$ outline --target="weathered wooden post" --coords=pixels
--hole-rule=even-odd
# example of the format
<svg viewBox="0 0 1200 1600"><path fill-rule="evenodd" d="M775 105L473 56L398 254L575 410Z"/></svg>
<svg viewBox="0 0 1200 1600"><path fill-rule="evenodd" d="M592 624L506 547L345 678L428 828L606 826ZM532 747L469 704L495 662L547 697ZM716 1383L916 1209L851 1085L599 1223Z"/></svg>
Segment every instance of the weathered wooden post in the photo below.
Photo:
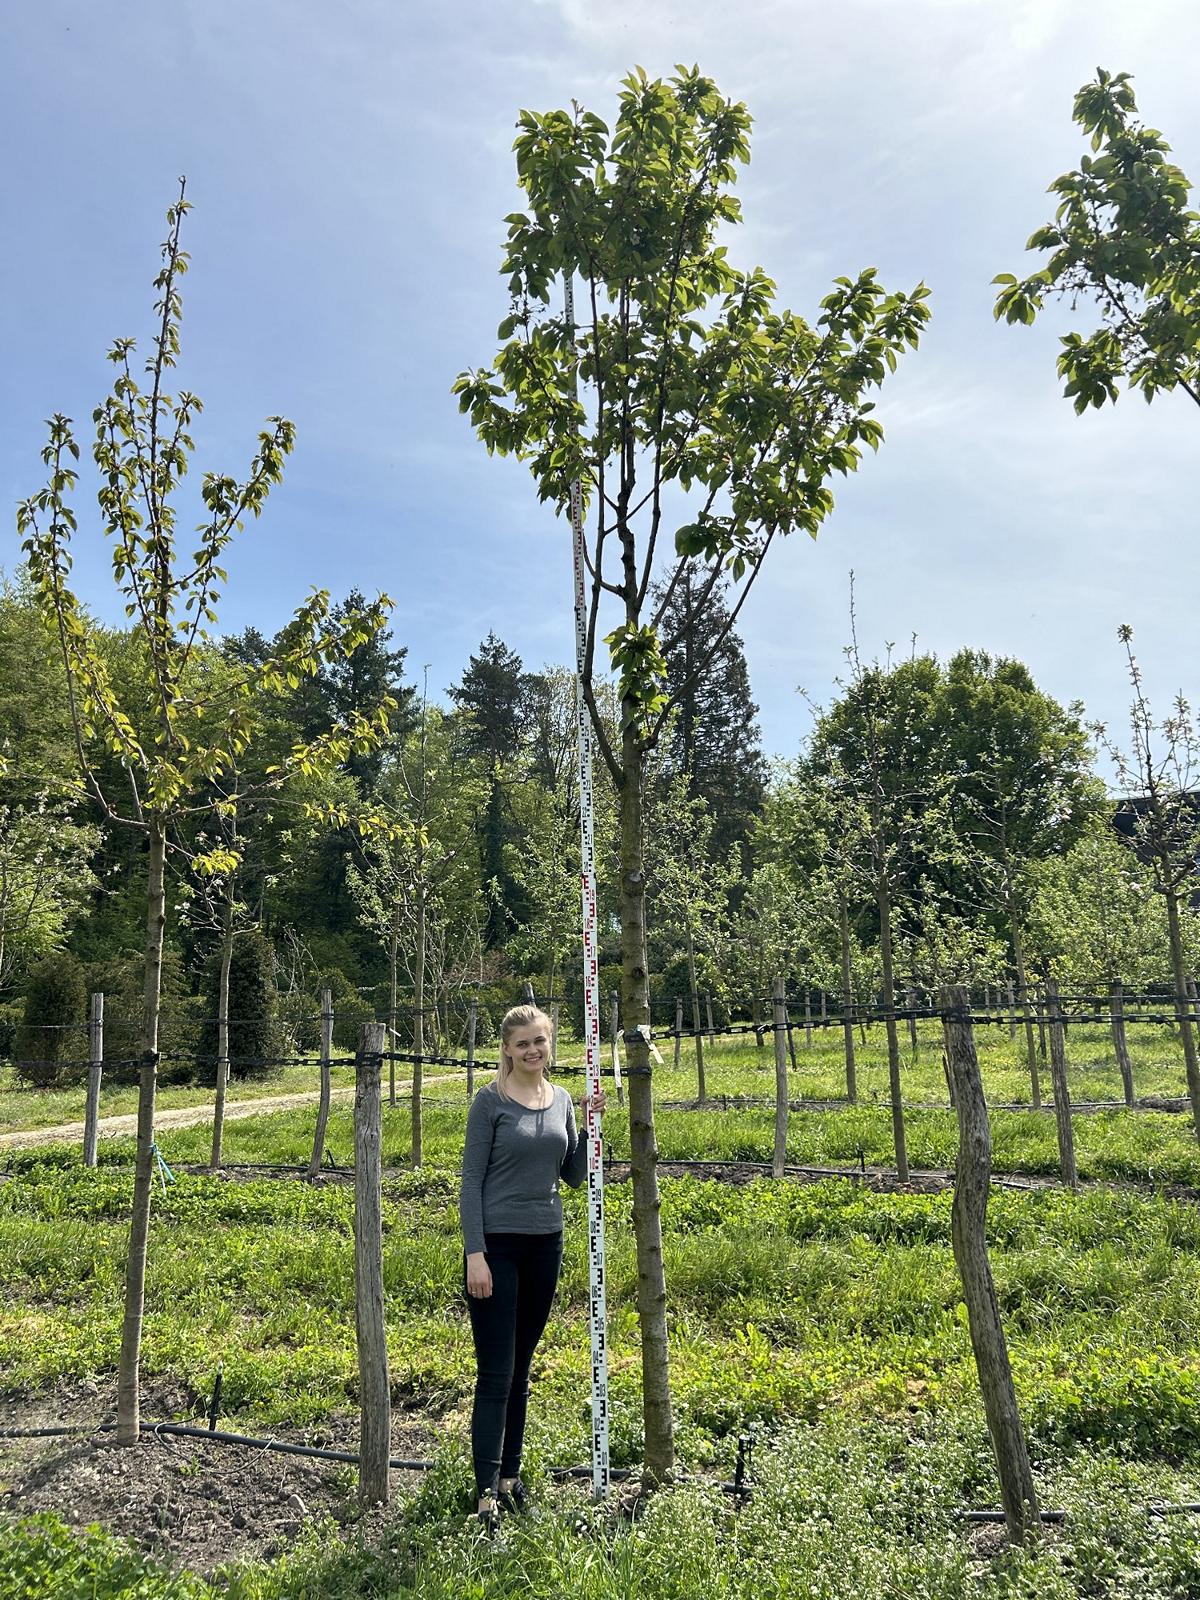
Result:
<svg viewBox="0 0 1200 1600"><path fill-rule="evenodd" d="M1008 1016L1008 1025L1010 1041L1015 1041L1018 1031L1018 1025L1013 982L1010 977L1006 982L1006 997Z"/></svg>
<svg viewBox="0 0 1200 1600"><path fill-rule="evenodd" d="M798 1070L797 1056L792 1021L790 1013L790 1006L785 997L785 1020L788 1056L791 1070L794 1071Z"/></svg>
<svg viewBox="0 0 1200 1600"><path fill-rule="evenodd" d="M755 1037L756 1048L760 1049L764 1047L764 1031L762 1025L762 1004L761 997L756 993L752 999L751 1010L751 1021Z"/></svg>
<svg viewBox="0 0 1200 1600"><path fill-rule="evenodd" d="M1125 1024L1123 986L1120 980L1111 980L1109 988L1109 997L1112 1039L1123 1085L1124 1100L1127 1107L1134 1106L1134 1089L1131 1058L1128 1047Z"/></svg>
<svg viewBox="0 0 1200 1600"><path fill-rule="evenodd" d="M474 1075L478 1014L478 998L474 997L469 1001L468 1017L466 1083L467 1097L471 1098L474 1093Z"/></svg>
<svg viewBox="0 0 1200 1600"><path fill-rule="evenodd" d="M674 1068L679 1071L681 1060L681 1046L683 1023L683 1001L682 996L677 996L675 1004L674 1051Z"/></svg>
<svg viewBox="0 0 1200 1600"><path fill-rule="evenodd" d="M948 1070L953 1090L959 1138L952 1217L953 1251L962 1286L972 1346L1000 1482L1001 1496L1009 1540L1017 1544L1032 1541L1040 1534L1040 1511L987 1249L986 1222L991 1166L991 1144L989 1123L970 1017L968 990L960 985L944 988L941 995Z"/></svg>
<svg viewBox="0 0 1200 1600"><path fill-rule="evenodd" d="M230 1074L229 1043L229 965L231 958L231 946L227 943L222 956L217 1022L217 1051L213 1125L210 1156L210 1170L216 1172L222 1164L224 1118Z"/></svg>
<svg viewBox="0 0 1200 1600"><path fill-rule="evenodd" d="M775 1058L775 1116L772 1172L774 1177L783 1177L785 1168L789 1105L788 1064L786 1041L787 1019L783 977L776 977L773 986L773 1027Z"/></svg>
<svg viewBox="0 0 1200 1600"><path fill-rule="evenodd" d="M89 1021L89 1069L85 1116L84 1141L84 1162L86 1167L93 1168L97 1165L99 1107L103 1065L104 993L95 993L91 995Z"/></svg>
<svg viewBox="0 0 1200 1600"><path fill-rule="evenodd" d="M806 986L804 993L804 1017L805 1043L806 1049L812 1049L813 1040L812 999L811 990Z"/></svg>
<svg viewBox="0 0 1200 1600"><path fill-rule="evenodd" d="M849 1002L848 991L842 990L842 1022L844 1046L846 1093L847 1100L851 1103L857 1103L857 1091L853 1009Z"/></svg>
<svg viewBox="0 0 1200 1600"><path fill-rule="evenodd" d="M616 989L610 992L610 1016L611 1064L617 1095L618 1105L624 1105L625 1101L619 1054L619 994ZM678 1066L678 1055L679 1043L677 1026L676 1035L676 1066ZM677 1001L677 1015L682 1001Z"/></svg>
<svg viewBox="0 0 1200 1600"><path fill-rule="evenodd" d="M700 999L698 992L693 989L691 997L692 1003L693 1035L695 1049L698 1090L698 1099L702 1104L707 1100L704 1055L704 1036L701 1028Z"/></svg>
<svg viewBox="0 0 1200 1600"><path fill-rule="evenodd" d="M334 1017L332 1007L331 988L322 988L320 999L320 1077L319 1100L313 1148L308 1171L310 1181L317 1177L324 1155L325 1141L331 1101L331 1067Z"/></svg>
<svg viewBox="0 0 1200 1600"><path fill-rule="evenodd" d="M389 1497L390 1418L390 1385L384 1316L381 1172L381 1083L385 1025L373 1023L363 1025L357 1062L354 1110L355 1146L355 1193L354 1214L356 1331L359 1371L360 1406L359 1497L363 1505L387 1504Z"/></svg>
<svg viewBox="0 0 1200 1600"><path fill-rule="evenodd" d="M707 1032L710 1039L715 1038L715 1030L714 1026L712 996L709 992L705 997Z"/></svg>
<svg viewBox="0 0 1200 1600"><path fill-rule="evenodd" d="M1070 1095L1067 1079L1064 1030L1057 983L1048 977L1044 980L1049 1019L1050 1059L1055 1108L1056 1127L1063 1182L1073 1189L1079 1188L1073 1141Z"/></svg>
<svg viewBox="0 0 1200 1600"><path fill-rule="evenodd" d="M551 1068L557 1065L557 1050L560 1010L560 1003L557 999L550 1002L549 1012L551 1023Z"/></svg>
<svg viewBox="0 0 1200 1600"><path fill-rule="evenodd" d="M919 1058L919 1042L916 1015L916 997L915 990L910 987L905 990L905 1005L908 1012L908 1025L910 1038L911 1056L911 1063L916 1064Z"/></svg>

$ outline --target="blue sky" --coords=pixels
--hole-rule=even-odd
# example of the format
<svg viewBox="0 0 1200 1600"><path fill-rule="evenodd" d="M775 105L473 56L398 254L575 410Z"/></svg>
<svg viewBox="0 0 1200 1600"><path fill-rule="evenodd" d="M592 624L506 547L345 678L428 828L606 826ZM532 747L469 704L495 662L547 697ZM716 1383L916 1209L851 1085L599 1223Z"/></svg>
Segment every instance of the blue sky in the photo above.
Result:
<svg viewBox="0 0 1200 1600"><path fill-rule="evenodd" d="M42 0L8 10L6 87L0 114L6 247L0 260L0 491L9 506L38 486L44 418L57 409L86 420L110 379L104 353L114 336L135 333L148 346L155 256L179 173L189 178L183 382L205 399L196 469L242 470L266 414L290 415L299 435L285 483L233 551L221 627L276 629L312 586L388 591L413 677L444 691L490 629L535 666L572 657L568 531L538 504L525 468L486 456L448 394L455 372L490 358L506 295L497 270L505 215L518 203L510 149L516 112L582 102L609 119L619 79L634 62L657 74L694 60L754 114L753 159L739 186L747 223L729 241L738 264L761 264L779 283L782 301L810 317L833 276L875 264L888 285L930 284L934 316L923 345L879 397L888 442L847 485L817 544L799 536L779 551L743 613L743 633L768 750L791 754L810 719L796 686L828 699L847 633L848 571L855 569L860 643L872 655L890 641L948 654L966 644L1025 659L1044 688L1119 723L1127 698L1115 628L1128 620L1155 700L1196 687L1200 414L1186 397L1134 398L1079 419L1059 393L1051 319L1028 331L993 324L991 277L1024 266L1024 238L1051 213L1045 186L1085 149L1069 117L1073 91L1100 65L1133 73L1142 116L1165 133L1186 173L1200 181L1200 8L1191 0L746 0L492 0L425 6L375 0ZM76 549L79 592L100 615L118 619L105 553L85 515ZM10 521L0 565L19 557Z"/></svg>

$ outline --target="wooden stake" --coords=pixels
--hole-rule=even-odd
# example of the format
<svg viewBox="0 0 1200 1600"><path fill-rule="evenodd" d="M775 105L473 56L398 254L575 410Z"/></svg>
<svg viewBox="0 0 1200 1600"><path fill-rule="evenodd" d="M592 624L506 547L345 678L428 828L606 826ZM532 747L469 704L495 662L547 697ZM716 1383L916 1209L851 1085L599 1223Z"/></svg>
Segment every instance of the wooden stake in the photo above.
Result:
<svg viewBox="0 0 1200 1600"><path fill-rule="evenodd" d="M466 1084L468 1099L474 1096L474 1074L478 1013L478 998L472 998L469 1003L467 1046L467 1070Z"/></svg>
<svg viewBox="0 0 1200 1600"><path fill-rule="evenodd" d="M359 1462L359 1498L364 1506L389 1503L390 1393L382 1273L381 1137L382 1133L381 1081L385 1031L383 1023L364 1024L357 1061L354 1112L355 1142L355 1201L354 1210L356 1330L361 1414Z"/></svg>
<svg viewBox="0 0 1200 1600"><path fill-rule="evenodd" d="M946 1057L958 1124L959 1142L952 1213L952 1247L962 1285L971 1339L989 1431L997 1465L1007 1531L1011 1543L1029 1543L1040 1536L1040 1511L988 1254L986 1224L991 1165L991 1142L987 1111L969 1011L969 995L966 987L955 986L942 989Z"/></svg>
<svg viewBox="0 0 1200 1600"><path fill-rule="evenodd" d="M1060 1164L1063 1181L1073 1189L1078 1189L1078 1178L1074 1151L1070 1096L1067 1078L1064 1030L1057 983L1048 977L1044 980L1049 1018L1050 1057Z"/></svg>
<svg viewBox="0 0 1200 1600"><path fill-rule="evenodd" d="M1118 979L1110 983L1109 998L1113 1044L1122 1079L1125 1104L1128 1108L1134 1106L1134 1088L1131 1061L1126 1034L1122 984Z"/></svg>
<svg viewBox="0 0 1200 1600"><path fill-rule="evenodd" d="M674 1066L677 1071L680 1067L681 1057L681 1046L683 1019L683 998L677 995L675 1005L674 1053Z"/></svg>
<svg viewBox="0 0 1200 1600"><path fill-rule="evenodd" d="M309 1162L308 1177L313 1181L319 1172L324 1153L326 1133L331 1101L331 1066L334 1019L332 1005L331 988L322 988L320 1000L321 1049L320 1064L320 1094L312 1155Z"/></svg>
<svg viewBox="0 0 1200 1600"><path fill-rule="evenodd" d="M619 992L613 989L610 995L610 1015L611 1063L617 1095L618 1105L623 1106L625 1102L624 1087L621 1075L619 1048ZM678 1064L678 1030L676 1040L676 1067ZM677 1001L677 1009L681 1003Z"/></svg>
<svg viewBox="0 0 1200 1600"><path fill-rule="evenodd" d="M97 1165L99 1106L103 1064L103 1038L104 996L102 992L91 995L89 1025L89 1070L85 1117L84 1144L84 1162L86 1167L93 1168Z"/></svg>
<svg viewBox="0 0 1200 1600"><path fill-rule="evenodd" d="M786 1040L787 1018L783 977L776 977L773 986L773 1028L775 1059L775 1116L772 1176L783 1177L785 1168L789 1105L788 1076L788 1061Z"/></svg>

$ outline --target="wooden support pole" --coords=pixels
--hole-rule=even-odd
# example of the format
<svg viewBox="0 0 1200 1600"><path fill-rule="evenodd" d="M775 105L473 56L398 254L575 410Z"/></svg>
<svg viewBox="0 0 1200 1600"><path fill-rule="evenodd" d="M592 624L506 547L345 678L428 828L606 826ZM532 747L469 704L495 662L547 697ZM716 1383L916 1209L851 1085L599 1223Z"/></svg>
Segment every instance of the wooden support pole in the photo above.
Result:
<svg viewBox="0 0 1200 1600"><path fill-rule="evenodd" d="M331 989L327 987L322 989L320 999L320 1085L318 1109L312 1154L310 1160L308 1174L310 1181L316 1178L323 1160L331 1097L331 1066L334 1022Z"/></svg>
<svg viewBox="0 0 1200 1600"><path fill-rule="evenodd" d="M355 1143L355 1195L354 1214L356 1334L358 1355L360 1400L359 1499L365 1507L389 1502L390 1414L390 1385L384 1314L381 1173L382 1104L381 1083L385 1028L381 1023L364 1024L356 1066L354 1113Z"/></svg>
<svg viewBox="0 0 1200 1600"><path fill-rule="evenodd" d="M952 1244L967 1310L970 1336L998 1473L1008 1537L1015 1544L1031 1542L1040 1535L1040 1511L987 1249L986 1222L991 1166L991 1141L987 1110L970 1017L969 993L964 986L943 988L942 1001L947 1064L957 1116L959 1140L952 1214Z"/></svg>
<svg viewBox="0 0 1200 1600"><path fill-rule="evenodd" d="M97 1165L99 1107L103 1065L104 993L95 993L91 995L89 1021L89 1069L85 1116L84 1143L84 1162L86 1167L93 1168Z"/></svg>
<svg viewBox="0 0 1200 1600"><path fill-rule="evenodd" d="M1134 1105L1134 1088L1131 1059L1128 1047L1125 1023L1123 986L1120 980L1113 980L1109 987L1109 1003L1113 1044L1122 1080L1124 1099L1127 1108Z"/></svg>
<svg viewBox="0 0 1200 1600"><path fill-rule="evenodd" d="M713 1016L713 1006L711 992L705 996L707 1028L708 1035L711 1040L715 1036L715 1032Z"/></svg>
<svg viewBox="0 0 1200 1600"><path fill-rule="evenodd" d="M472 998L469 1003L468 1016L466 1086L468 1099L474 1096L474 1076L478 1015L478 998Z"/></svg>
<svg viewBox="0 0 1200 1600"><path fill-rule="evenodd" d="M1063 1182L1073 1189L1079 1188L1073 1141L1070 1097L1067 1076L1064 1029L1057 982L1046 977L1045 986L1049 1027L1051 1071L1054 1097L1056 1126Z"/></svg>
<svg viewBox="0 0 1200 1600"><path fill-rule="evenodd" d="M782 1177L785 1170L789 1104L788 1063L786 1037L787 1017L783 977L776 977L773 986L773 1029L775 1060L775 1114L773 1160L772 1169L774 1177Z"/></svg>
<svg viewBox="0 0 1200 1600"><path fill-rule="evenodd" d="M908 1024L912 1064L916 1064L919 1058L919 1041L916 1017L916 997L915 990L910 987L905 991L905 1006L909 1013Z"/></svg>
<svg viewBox="0 0 1200 1600"><path fill-rule="evenodd" d="M617 1096L618 1105L624 1106L625 1101L624 1088L622 1079L619 1049L619 994L617 990L612 990L610 996L610 1016L611 1062ZM678 1051L679 1045L677 1028L676 1037L676 1066L678 1066ZM677 1016L682 1001L677 1001Z"/></svg>
<svg viewBox="0 0 1200 1600"><path fill-rule="evenodd" d="M681 1059L681 1046L683 1023L683 997L677 995L675 1005L674 1054L674 1066L677 1071L680 1067Z"/></svg>
<svg viewBox="0 0 1200 1600"><path fill-rule="evenodd" d="M703 1103L707 1100L704 1053L704 1036L701 1026L699 994L693 989L691 997L692 1005L693 1034L696 1062L698 1100Z"/></svg>
<svg viewBox="0 0 1200 1600"><path fill-rule="evenodd" d="M1010 1041L1017 1038L1018 1025L1013 984L1011 978L1006 981L1006 995L1009 1020L1008 1024Z"/></svg>
<svg viewBox="0 0 1200 1600"><path fill-rule="evenodd" d="M804 993L805 1043L806 1049L811 1049L813 1044L812 999L811 990L806 986Z"/></svg>

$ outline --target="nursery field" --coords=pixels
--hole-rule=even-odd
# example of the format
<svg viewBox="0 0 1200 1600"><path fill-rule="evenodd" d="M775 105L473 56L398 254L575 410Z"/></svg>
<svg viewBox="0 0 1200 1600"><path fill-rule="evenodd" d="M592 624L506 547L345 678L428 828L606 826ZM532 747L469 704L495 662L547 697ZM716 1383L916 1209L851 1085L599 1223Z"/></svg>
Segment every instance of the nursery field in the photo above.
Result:
<svg viewBox="0 0 1200 1600"><path fill-rule="evenodd" d="M0 1597L73 1596L598 1596L1148 1596L1200 1595L1200 1517L1147 1511L1200 1500L1200 1260L1200 1147L1179 1112L1113 1107L1077 1117L1081 1193L1046 1186L995 1189L989 1217L995 1274L1044 1507L1067 1513L1035 1551L1009 1551L995 1526L963 1515L999 1503L951 1246L948 1186L856 1181L855 1169L887 1166L891 1149L879 1028L861 1052L859 1105L791 1112L789 1162L847 1167L845 1177L775 1181L744 1168L724 1182L716 1163L769 1161L773 1116L768 1104L687 1109L696 1088L690 1053L656 1071L661 1157L712 1165L663 1173L662 1200L681 1482L629 1516L618 1493L602 1508L549 1469L586 1462L589 1423L583 1195L566 1196L568 1246L559 1306L536 1364L529 1473L539 1516L487 1543L468 1525L471 1344L461 1303L456 1190L467 1097L459 1084L437 1083L425 1109L425 1167L406 1171L409 1111L384 1107L384 1259L396 1455L432 1462L421 1474L397 1472L392 1510L355 1522L352 1469L313 1466L297 1493L279 1462L247 1473L238 1450L146 1440L132 1455L169 1463L139 1522L140 1469L126 1452L79 1441L0 1441ZM201 1422L221 1367L220 1428L260 1437L355 1445L352 1188L336 1169L314 1187L272 1167L302 1164L311 1150L313 1112L307 1107L229 1125L225 1175L207 1175L208 1129L164 1130L160 1143L176 1179L156 1192L143 1341L148 1415ZM92 1172L66 1147L7 1153L0 1195L0 1426L99 1419L112 1405L133 1142L108 1139ZM605 1122L614 1169L607 1197L613 1459L630 1468L639 1462L639 1375L625 1114L611 1096ZM933 1029L904 1075L913 1168L952 1167L956 1140ZM997 1108L992 1117L998 1170L1033 1177L1058 1171L1052 1114ZM756 1101L774 1089L770 1034L762 1052L746 1037L708 1041L709 1095ZM1137 1094L1174 1099L1183 1092L1183 1060L1168 1028L1131 1029ZM1076 1099L1116 1101L1121 1083L1101 1029L1075 1026L1068 1039ZM792 1098L832 1101L840 1088L840 1036L830 1029L807 1052L799 1035ZM981 1038L985 1084L998 1107L1021 1099L1016 1047L1000 1029ZM754 1433L752 1494L742 1503L727 1492L739 1436ZM285 1524L266 1515L254 1474L302 1503ZM327 1141L336 1161L351 1160L351 1111L334 1106Z"/></svg>

